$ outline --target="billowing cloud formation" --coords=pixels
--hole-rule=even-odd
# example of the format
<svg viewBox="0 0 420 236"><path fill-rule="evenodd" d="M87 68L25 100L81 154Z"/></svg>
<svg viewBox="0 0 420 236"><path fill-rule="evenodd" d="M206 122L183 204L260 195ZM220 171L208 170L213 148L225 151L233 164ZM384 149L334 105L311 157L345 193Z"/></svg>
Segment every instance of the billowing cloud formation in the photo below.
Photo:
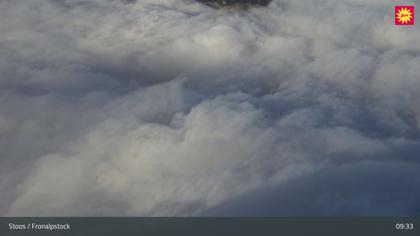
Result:
<svg viewBox="0 0 420 236"><path fill-rule="evenodd" d="M420 31L418 27L397 27L393 25L393 4L403 3L419 5L419 1L346 0L337 2L332 0L274 0L267 8L215 10L191 0L12 0L0 1L0 105L0 215L64 215L81 216L106 215L271 215L418 215L420 207L420 92Z"/></svg>

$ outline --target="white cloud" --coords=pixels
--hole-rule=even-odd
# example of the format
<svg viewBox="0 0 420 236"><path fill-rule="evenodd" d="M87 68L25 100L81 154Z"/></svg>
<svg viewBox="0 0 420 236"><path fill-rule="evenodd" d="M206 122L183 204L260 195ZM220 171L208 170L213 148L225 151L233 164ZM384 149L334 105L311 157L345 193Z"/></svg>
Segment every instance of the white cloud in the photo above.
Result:
<svg viewBox="0 0 420 236"><path fill-rule="evenodd" d="M420 66L419 27L394 27L392 13L394 2L355 0L337 1L297 1L275 0L266 8L257 8L246 11L235 9L216 10L190 0L101 1L100 0L0 1L0 4L0 40L0 194L0 215L199 215L227 202L235 202L240 196L276 186L286 186L302 179L314 189L320 183L331 186L325 190L326 199L337 200L332 214L346 214L347 209L342 203L353 199L337 199L327 194L340 190L339 183L348 184L347 178L337 173L339 169L356 176L359 168L365 178L370 177L366 168L373 167L379 174L395 170L401 182L419 178L414 171L403 173L401 166L410 165L415 171L420 169L416 154L420 147ZM402 193L386 199L390 207L379 212L373 205L371 213L361 209L372 202L363 200L366 195L376 197L385 192L366 188L358 195L357 189L350 186L343 192L354 189L354 214L412 214L408 207L395 204L401 196L416 197L420 193L407 188L398 189ZM389 179L374 174L366 186L384 186ZM323 171L325 176L311 182L304 179ZM292 198L299 202L301 190ZM409 201L414 210L419 201ZM292 209L298 214L305 209Z"/></svg>

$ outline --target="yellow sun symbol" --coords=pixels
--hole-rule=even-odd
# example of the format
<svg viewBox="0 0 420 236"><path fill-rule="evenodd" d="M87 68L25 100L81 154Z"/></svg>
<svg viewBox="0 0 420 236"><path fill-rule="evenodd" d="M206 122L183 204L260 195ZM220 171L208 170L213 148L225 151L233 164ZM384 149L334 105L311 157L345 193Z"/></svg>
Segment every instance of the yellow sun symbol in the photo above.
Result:
<svg viewBox="0 0 420 236"><path fill-rule="evenodd" d="M400 23L406 23L410 22L413 17L413 14L410 9L406 8L401 8L397 13L397 18Z"/></svg>

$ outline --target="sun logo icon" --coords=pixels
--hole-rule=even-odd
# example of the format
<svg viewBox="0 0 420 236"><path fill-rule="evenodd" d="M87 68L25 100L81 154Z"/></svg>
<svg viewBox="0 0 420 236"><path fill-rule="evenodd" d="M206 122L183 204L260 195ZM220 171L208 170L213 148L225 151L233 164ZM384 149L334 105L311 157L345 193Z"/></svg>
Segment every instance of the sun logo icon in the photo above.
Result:
<svg viewBox="0 0 420 236"><path fill-rule="evenodd" d="M414 25L414 6L395 6L395 25Z"/></svg>

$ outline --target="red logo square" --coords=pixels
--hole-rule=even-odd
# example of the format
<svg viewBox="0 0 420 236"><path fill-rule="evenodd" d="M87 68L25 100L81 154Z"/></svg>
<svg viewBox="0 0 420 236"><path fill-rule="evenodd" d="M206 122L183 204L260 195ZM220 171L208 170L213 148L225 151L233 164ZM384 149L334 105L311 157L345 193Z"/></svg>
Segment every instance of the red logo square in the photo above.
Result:
<svg viewBox="0 0 420 236"><path fill-rule="evenodd" d="M395 6L395 25L414 25L415 21L415 13L414 6Z"/></svg>

